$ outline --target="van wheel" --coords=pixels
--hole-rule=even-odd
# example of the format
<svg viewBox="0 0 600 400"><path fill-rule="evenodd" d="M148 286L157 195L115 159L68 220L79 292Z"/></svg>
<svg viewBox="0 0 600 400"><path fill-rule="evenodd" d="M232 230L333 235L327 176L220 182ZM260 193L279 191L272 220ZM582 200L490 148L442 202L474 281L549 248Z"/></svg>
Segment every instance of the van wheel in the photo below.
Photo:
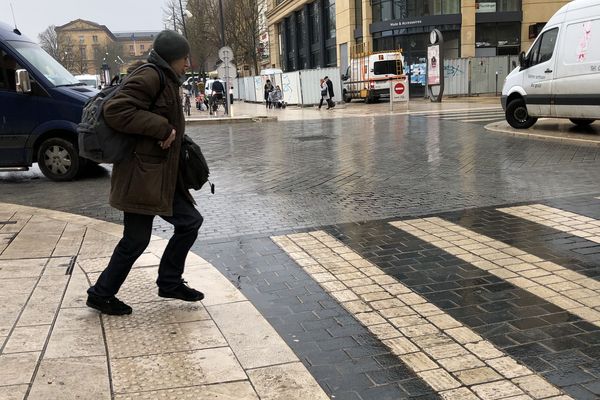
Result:
<svg viewBox="0 0 600 400"><path fill-rule="evenodd" d="M349 95L347 91L344 91L343 95L343 99L345 103L350 103L352 101L352 97Z"/></svg>
<svg viewBox="0 0 600 400"><path fill-rule="evenodd" d="M583 127L588 126L594 122L596 120L592 119L587 119L575 118L571 118L570 121L575 125Z"/></svg>
<svg viewBox="0 0 600 400"><path fill-rule="evenodd" d="M74 179L80 171L81 162L78 153L73 143L64 139L55 137L47 139L40 145L37 158L40 169L45 176L54 181L68 181Z"/></svg>
<svg viewBox="0 0 600 400"><path fill-rule="evenodd" d="M526 129L531 127L537 122L537 118L529 116L525 102L523 99L515 99L510 102L507 107L505 115L507 121L513 128L520 129Z"/></svg>

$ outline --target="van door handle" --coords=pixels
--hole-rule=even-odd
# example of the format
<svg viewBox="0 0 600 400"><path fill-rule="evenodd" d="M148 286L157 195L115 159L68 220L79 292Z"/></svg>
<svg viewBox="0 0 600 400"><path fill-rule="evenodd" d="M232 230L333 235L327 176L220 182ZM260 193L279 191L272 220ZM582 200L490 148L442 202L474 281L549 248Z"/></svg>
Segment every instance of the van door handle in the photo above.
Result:
<svg viewBox="0 0 600 400"><path fill-rule="evenodd" d="M547 69L546 68L545 73L551 73L554 71L550 69Z"/></svg>

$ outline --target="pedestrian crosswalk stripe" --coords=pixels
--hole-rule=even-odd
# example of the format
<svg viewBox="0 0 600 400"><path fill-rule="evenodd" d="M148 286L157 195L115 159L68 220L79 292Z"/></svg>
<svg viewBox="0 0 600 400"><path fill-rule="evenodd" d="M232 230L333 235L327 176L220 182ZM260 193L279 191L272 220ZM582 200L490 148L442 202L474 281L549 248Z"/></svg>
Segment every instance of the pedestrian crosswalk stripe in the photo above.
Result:
<svg viewBox="0 0 600 400"><path fill-rule="evenodd" d="M504 116L499 114L497 115L490 114L472 115L468 114L470 115L453 116L447 117L446 116L440 117L446 120L456 120L458 121L467 119L471 119L475 120L484 118L489 119L489 118L498 119L504 118Z"/></svg>
<svg viewBox="0 0 600 400"><path fill-rule="evenodd" d="M442 110L428 111L411 111L410 114L413 115L428 115L455 114L471 112L475 113L480 112L484 112L503 111L497 107L487 107L485 108L468 108L440 111Z"/></svg>
<svg viewBox="0 0 600 400"><path fill-rule="evenodd" d="M600 221L589 217L540 204L535 204L531 205L503 208L498 209L498 211L521 218L561 231L577 236L596 243L600 243Z"/></svg>
<svg viewBox="0 0 600 400"><path fill-rule="evenodd" d="M481 112L473 113L469 112L465 113L440 114L436 115L428 115L427 118L434 118L455 119L459 119L467 117L477 117L492 116L496 116L501 118L505 116L503 112L487 112Z"/></svg>
<svg viewBox="0 0 600 400"><path fill-rule="evenodd" d="M512 284L541 298L595 325L600 327L600 282L496 240L472 231L437 217L391 222L392 225L453 255Z"/></svg>
<svg viewBox="0 0 600 400"><path fill-rule="evenodd" d="M538 399L561 395L561 391L512 358L496 348L492 344L433 304L429 303L425 299L325 232L315 232L273 237L273 241L280 247L333 297L383 343L421 378L445 399L498 399L516 396L525 399ZM564 394L561 399L572 399Z"/></svg>

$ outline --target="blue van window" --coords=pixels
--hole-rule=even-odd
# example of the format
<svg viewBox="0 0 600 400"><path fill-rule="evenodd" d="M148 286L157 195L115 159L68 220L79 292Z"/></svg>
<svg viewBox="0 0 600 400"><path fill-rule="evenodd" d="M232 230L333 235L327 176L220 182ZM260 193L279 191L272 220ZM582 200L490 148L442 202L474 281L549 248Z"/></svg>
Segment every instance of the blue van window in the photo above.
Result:
<svg viewBox="0 0 600 400"><path fill-rule="evenodd" d="M16 91L16 79L15 74L16 70L21 68L13 57L2 50L0 50L0 91Z"/></svg>
<svg viewBox="0 0 600 400"><path fill-rule="evenodd" d="M58 86L76 85L80 84L66 69L40 47L33 43L17 41L11 41L10 43L24 59L26 59L37 70L45 76L53 85Z"/></svg>

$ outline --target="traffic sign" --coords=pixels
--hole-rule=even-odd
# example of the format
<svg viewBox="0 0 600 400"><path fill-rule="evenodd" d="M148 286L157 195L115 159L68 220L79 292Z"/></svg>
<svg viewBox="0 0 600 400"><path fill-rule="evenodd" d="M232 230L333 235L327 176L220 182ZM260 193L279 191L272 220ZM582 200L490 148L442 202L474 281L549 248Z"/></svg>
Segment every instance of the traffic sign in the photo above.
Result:
<svg viewBox="0 0 600 400"><path fill-rule="evenodd" d="M217 71L221 79L234 79L237 75L237 70L236 65L230 62L225 63L224 61L223 63L219 64L217 68Z"/></svg>
<svg viewBox="0 0 600 400"><path fill-rule="evenodd" d="M228 46L223 46L225 47L221 47L218 51L218 55L221 60L225 62L232 61L234 57L233 58L233 53L232 49Z"/></svg>
<svg viewBox="0 0 600 400"><path fill-rule="evenodd" d="M404 80L392 80L390 83L390 88L393 90L390 90L391 102L408 102L409 98L409 91L408 82Z"/></svg>
<svg viewBox="0 0 600 400"><path fill-rule="evenodd" d="M399 83L401 82L397 83L396 84L394 87L395 92L397 95L401 95L403 94L405 90L405 86L404 83Z"/></svg>

